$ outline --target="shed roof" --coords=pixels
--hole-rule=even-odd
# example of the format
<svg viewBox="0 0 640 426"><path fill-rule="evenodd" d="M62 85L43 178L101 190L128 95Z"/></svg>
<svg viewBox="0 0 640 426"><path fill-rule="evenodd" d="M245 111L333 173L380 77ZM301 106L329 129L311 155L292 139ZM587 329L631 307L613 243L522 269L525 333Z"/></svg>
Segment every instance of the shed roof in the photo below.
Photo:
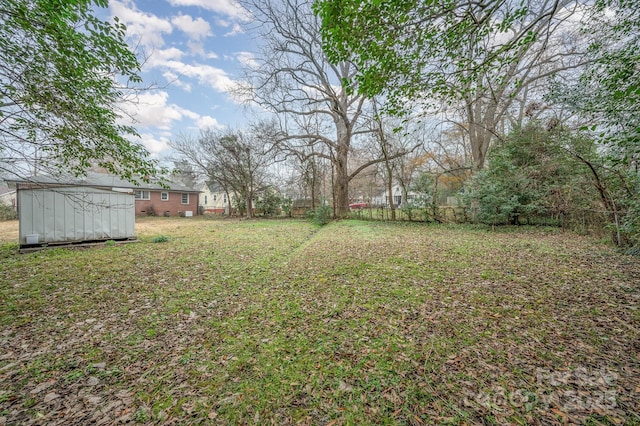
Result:
<svg viewBox="0 0 640 426"><path fill-rule="evenodd" d="M169 181L165 182L167 186L162 186L161 184L152 182L151 183L141 182L137 185L122 179L115 175L93 172L87 172L86 176L77 177L70 175L53 176L51 175L40 175L8 180L10 182L35 184L38 185L58 185L81 186L112 188L112 187L145 190L158 190L182 192L200 192L199 190L174 183Z"/></svg>

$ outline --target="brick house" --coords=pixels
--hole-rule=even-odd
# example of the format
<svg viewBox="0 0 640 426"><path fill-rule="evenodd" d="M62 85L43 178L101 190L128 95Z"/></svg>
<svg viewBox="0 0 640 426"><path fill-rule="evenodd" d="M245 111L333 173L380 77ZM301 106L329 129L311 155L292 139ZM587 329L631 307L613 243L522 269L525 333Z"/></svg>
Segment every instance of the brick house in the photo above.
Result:
<svg viewBox="0 0 640 426"><path fill-rule="evenodd" d="M176 184L169 183L169 188L162 188L161 186L153 184L143 184L134 188L135 202L135 214L138 216L148 215L167 216L194 216L199 214L198 203L199 205L199 190Z"/></svg>

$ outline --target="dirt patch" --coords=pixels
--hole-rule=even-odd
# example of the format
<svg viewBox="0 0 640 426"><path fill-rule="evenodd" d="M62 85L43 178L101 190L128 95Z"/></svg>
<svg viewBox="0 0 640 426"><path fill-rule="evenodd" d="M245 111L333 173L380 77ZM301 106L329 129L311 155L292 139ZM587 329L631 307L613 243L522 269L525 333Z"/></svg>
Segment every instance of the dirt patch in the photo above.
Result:
<svg viewBox="0 0 640 426"><path fill-rule="evenodd" d="M18 243L19 226L19 222L16 220L9 221L0 221L0 242L5 243Z"/></svg>

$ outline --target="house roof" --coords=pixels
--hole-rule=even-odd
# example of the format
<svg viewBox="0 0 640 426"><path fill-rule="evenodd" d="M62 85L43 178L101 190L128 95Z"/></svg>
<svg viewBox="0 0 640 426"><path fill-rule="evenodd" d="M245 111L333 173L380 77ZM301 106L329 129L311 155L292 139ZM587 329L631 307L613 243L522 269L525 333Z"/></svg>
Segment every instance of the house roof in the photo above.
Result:
<svg viewBox="0 0 640 426"><path fill-rule="evenodd" d="M204 182L200 183L199 187L203 188L206 186L207 189L212 193L220 193L225 192L222 186L216 182L212 182L208 181L209 182Z"/></svg>
<svg viewBox="0 0 640 426"><path fill-rule="evenodd" d="M87 172L86 176L82 177L77 177L69 175L56 176L48 175L29 176L29 177L8 180L8 182L25 183L40 185L53 185L103 187L113 188L111 187L144 190L158 190L182 192L200 192L199 190L171 182L167 181L165 187L158 183L149 183L141 182L137 185L113 175L94 172Z"/></svg>

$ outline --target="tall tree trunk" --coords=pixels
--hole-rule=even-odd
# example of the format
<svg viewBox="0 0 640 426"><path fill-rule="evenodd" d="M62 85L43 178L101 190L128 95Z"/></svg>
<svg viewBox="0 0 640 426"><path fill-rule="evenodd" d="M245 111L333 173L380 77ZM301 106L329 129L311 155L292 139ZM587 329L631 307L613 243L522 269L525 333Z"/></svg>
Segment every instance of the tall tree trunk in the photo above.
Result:
<svg viewBox="0 0 640 426"><path fill-rule="evenodd" d="M467 116L469 131L469 139L475 170L480 170L484 167L487 153L492 139L495 132L496 123L494 118L496 105L492 105L486 106L484 101L479 96L474 99L467 99ZM487 110L483 113L483 108Z"/></svg>
<svg viewBox="0 0 640 426"><path fill-rule="evenodd" d="M246 217L249 219L253 217L252 206L252 195L251 191L247 191L246 202L245 201L246 207Z"/></svg>
<svg viewBox="0 0 640 426"><path fill-rule="evenodd" d="M335 168L334 197L334 213L336 217L341 218L348 217L350 212L349 205L349 190L348 190L350 178L348 171L348 155L350 143L350 137L347 125L342 119L342 117L334 117L334 121L336 125L337 144L335 156L333 160Z"/></svg>
<svg viewBox="0 0 640 426"><path fill-rule="evenodd" d="M334 206L336 217L341 218L348 217L350 212L349 207L349 190L348 192L349 177L347 165L347 149L341 146L338 150L335 162L335 180L334 184L335 194L335 206Z"/></svg>
<svg viewBox="0 0 640 426"><path fill-rule="evenodd" d="M390 201L389 205L390 205L391 218L392 222L396 220L396 213L394 200L393 195L393 185L392 178L390 173L390 169L387 164L388 177L387 182L388 197Z"/></svg>
<svg viewBox="0 0 640 426"><path fill-rule="evenodd" d="M225 189L226 199L227 199L228 211L228 215L231 216L232 216L232 203L231 198L229 193L230 192Z"/></svg>
<svg viewBox="0 0 640 426"><path fill-rule="evenodd" d="M389 158L387 142L382 125L381 120L378 115L377 108L375 102L374 102L373 106L376 117L376 123L378 126L377 130L381 148L384 159L387 181L387 186L391 216L391 220L394 221L396 220L396 210L394 201L393 196L393 177L392 170Z"/></svg>
<svg viewBox="0 0 640 426"><path fill-rule="evenodd" d="M317 169L315 161L317 160L313 159L310 159L311 163L311 207L314 211L316 207L317 194L316 192L317 178Z"/></svg>
<svg viewBox="0 0 640 426"><path fill-rule="evenodd" d="M481 170L484 166L486 161L486 157L491 140L491 136L488 131L482 128L482 125L478 124L471 124L470 127L475 127L476 132L470 137L470 141L474 163L475 170Z"/></svg>

